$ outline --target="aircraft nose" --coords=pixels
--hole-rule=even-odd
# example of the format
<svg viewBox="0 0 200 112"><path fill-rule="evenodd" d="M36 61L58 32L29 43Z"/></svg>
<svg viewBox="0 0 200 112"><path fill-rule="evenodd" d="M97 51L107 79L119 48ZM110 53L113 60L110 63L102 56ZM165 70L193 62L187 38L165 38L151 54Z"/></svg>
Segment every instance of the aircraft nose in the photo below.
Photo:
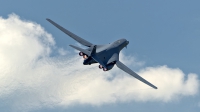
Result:
<svg viewBox="0 0 200 112"><path fill-rule="evenodd" d="M129 41L126 41L127 45L129 44Z"/></svg>

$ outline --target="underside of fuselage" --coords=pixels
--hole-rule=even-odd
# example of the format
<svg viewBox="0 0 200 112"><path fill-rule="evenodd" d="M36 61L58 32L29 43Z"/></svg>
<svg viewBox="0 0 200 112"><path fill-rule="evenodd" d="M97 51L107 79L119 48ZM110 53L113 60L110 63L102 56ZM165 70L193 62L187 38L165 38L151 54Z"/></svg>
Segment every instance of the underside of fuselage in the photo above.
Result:
<svg viewBox="0 0 200 112"><path fill-rule="evenodd" d="M106 65L107 65L107 63L114 53L117 53L115 52L119 53L119 52L115 46L114 48L112 44L107 44L109 45L97 45L96 52L97 50L96 54L101 61ZM99 63L97 62L92 58L90 57L87 57L86 59L85 57L83 64L86 65L92 65L90 64Z"/></svg>
<svg viewBox="0 0 200 112"><path fill-rule="evenodd" d="M112 61L110 62L111 57L115 54L119 55L119 53L128 43L126 42L129 42L123 39L119 39L121 40L118 40L112 43L104 45L96 45L96 56L106 65L110 64ZM99 63L97 62L92 58L90 57L85 56L87 57L83 59L85 59L83 63L85 65L90 65L95 63ZM89 50L88 48L87 50Z"/></svg>

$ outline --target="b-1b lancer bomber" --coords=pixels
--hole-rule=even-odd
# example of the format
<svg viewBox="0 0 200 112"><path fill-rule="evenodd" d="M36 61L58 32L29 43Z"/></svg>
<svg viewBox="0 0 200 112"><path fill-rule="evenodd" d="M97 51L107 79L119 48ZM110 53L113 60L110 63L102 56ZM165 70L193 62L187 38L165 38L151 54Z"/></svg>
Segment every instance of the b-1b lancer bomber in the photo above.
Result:
<svg viewBox="0 0 200 112"><path fill-rule="evenodd" d="M111 70L114 66L115 65L122 70L127 73L131 75L137 79L150 86L155 89L157 89L157 87L152 84L134 72L125 65L119 60L119 54L121 50L129 44L129 43L130 42L125 39L120 39L112 43L105 45L96 45L91 43L76 35L59 25L50 19L47 19L47 22L48 21L56 27L75 40L81 44L89 48L85 49L73 45L69 45L73 48L81 52L78 53L80 54L78 55L83 56L84 60L83 64L86 65L90 65L95 63L99 63L99 68L104 70L105 71Z"/></svg>

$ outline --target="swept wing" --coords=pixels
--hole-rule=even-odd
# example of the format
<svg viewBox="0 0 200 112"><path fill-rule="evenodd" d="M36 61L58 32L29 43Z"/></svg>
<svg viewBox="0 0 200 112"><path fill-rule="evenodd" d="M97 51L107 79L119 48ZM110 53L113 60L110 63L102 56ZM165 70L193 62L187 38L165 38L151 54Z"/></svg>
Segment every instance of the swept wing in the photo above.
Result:
<svg viewBox="0 0 200 112"><path fill-rule="evenodd" d="M59 29L72 38L81 44L88 47L92 46L93 44L89 42L74 34L61 26L56 23L50 19L47 18L46 20L48 21Z"/></svg>
<svg viewBox="0 0 200 112"><path fill-rule="evenodd" d="M155 89L157 89L157 87L152 84L144 79L140 76L134 72L122 63L119 61L116 62L117 67L121 69L125 72L131 75L137 79L150 86Z"/></svg>

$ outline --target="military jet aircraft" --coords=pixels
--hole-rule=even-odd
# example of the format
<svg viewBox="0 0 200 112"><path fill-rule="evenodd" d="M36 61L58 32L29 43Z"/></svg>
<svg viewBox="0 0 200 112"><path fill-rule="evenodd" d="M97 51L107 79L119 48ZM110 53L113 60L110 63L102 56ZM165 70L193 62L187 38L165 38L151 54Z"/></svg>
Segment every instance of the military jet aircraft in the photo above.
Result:
<svg viewBox="0 0 200 112"><path fill-rule="evenodd" d="M96 63L99 63L99 68L104 70L105 71L111 70L114 66L116 64L118 68L131 75L137 79L150 86L155 89L157 89L157 87L152 84L144 79L140 76L134 72L125 65L119 60L119 54L121 50L129 44L129 43L130 42L125 39L120 39L112 43L105 45L96 45L89 42L83 39L69 31L56 23L50 19L47 19L47 22L48 21L56 27L75 40L81 44L89 48L85 49L73 45L69 45L73 48L81 52L78 53L80 54L78 55L83 56L84 59L83 63L84 65L88 65Z"/></svg>

